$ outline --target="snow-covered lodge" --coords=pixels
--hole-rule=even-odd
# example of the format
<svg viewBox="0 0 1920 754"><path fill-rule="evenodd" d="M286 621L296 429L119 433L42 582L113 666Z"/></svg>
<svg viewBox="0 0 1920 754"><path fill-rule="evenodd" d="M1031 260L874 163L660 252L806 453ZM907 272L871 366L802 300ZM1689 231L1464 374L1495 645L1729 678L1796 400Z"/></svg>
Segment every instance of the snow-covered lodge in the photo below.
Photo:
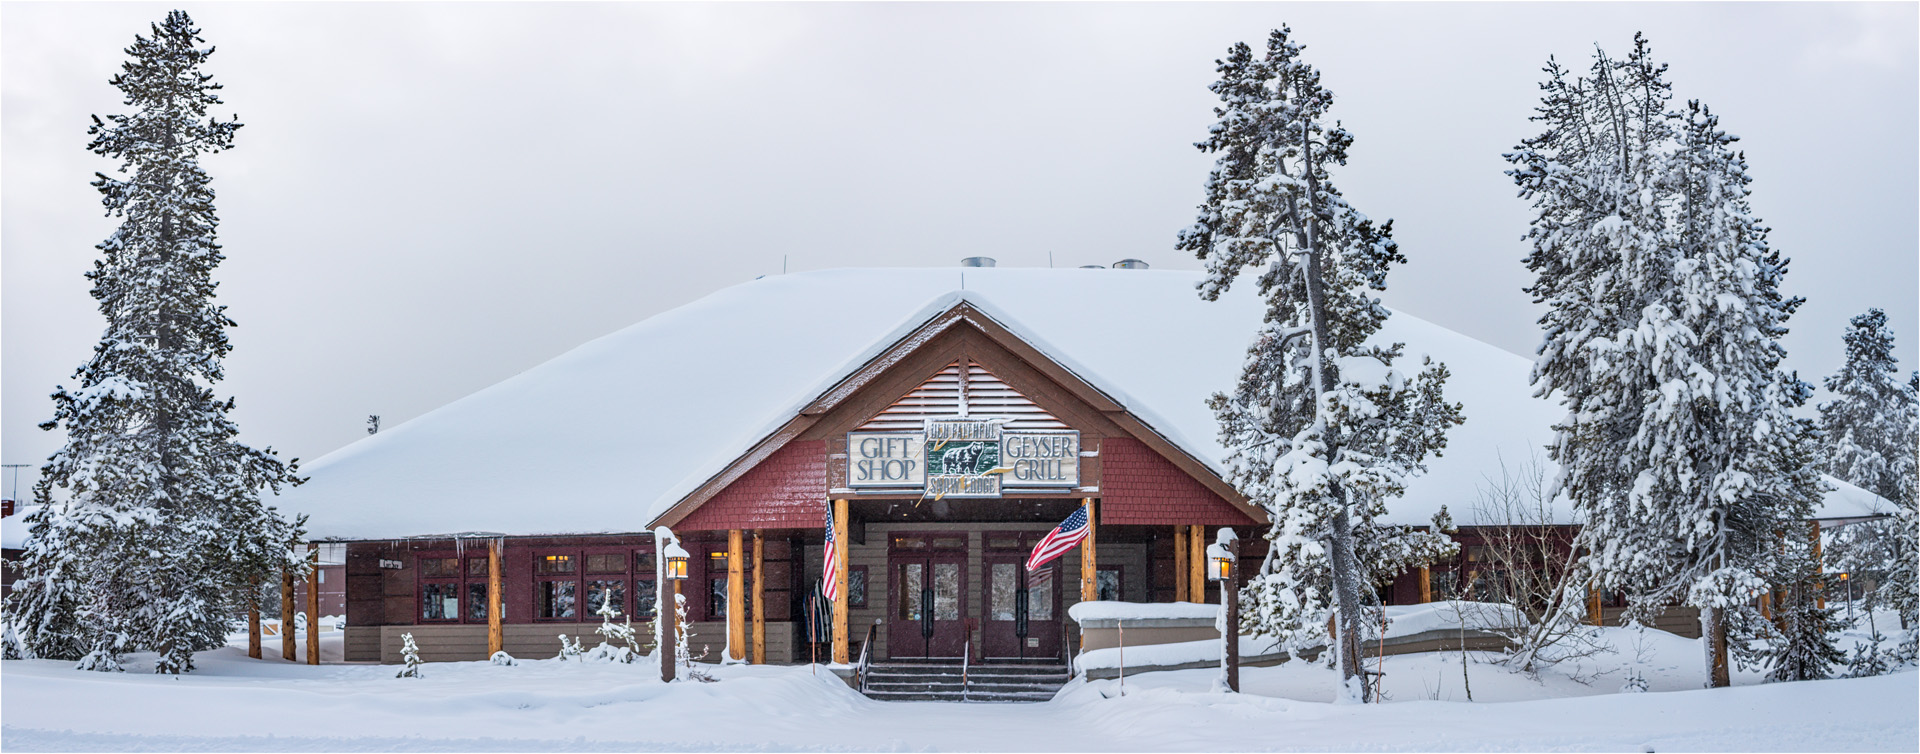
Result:
<svg viewBox="0 0 1920 754"><path fill-rule="evenodd" d="M1200 547L1222 526L1240 527L1247 574L1263 555L1257 523L1265 518L1225 481L1208 395L1231 387L1262 314L1259 300L1240 289L1211 304L1195 295L1198 273L1135 269L969 268L827 271L770 277L734 286L581 346L529 371L328 455L310 467L311 482L287 494L316 540L347 544L346 660L398 661L402 632L415 635L425 659L484 659L496 646L518 656L553 656L560 634L592 635L604 601L638 620L652 616L661 563L651 530L669 526L692 554L684 587L694 641L712 654L759 662L850 661L870 638L873 658L1064 658L1078 643L1067 609L1084 598L1138 602L1217 601L1217 589L1201 577ZM1444 504L1463 525L1488 479L1540 452L1561 409L1530 396L1529 360L1399 312L1378 336L1449 365L1448 398L1463 403L1467 423L1452 430L1448 448L1392 507L1393 522L1424 526ZM1093 541L1033 575L1021 568L1036 540L1082 505L1095 511ZM846 555L845 585L832 606L815 600L829 523ZM1830 519L1871 515L1872 495L1840 483L1820 514ZM1440 595L1412 573L1381 595L1391 605Z"/></svg>

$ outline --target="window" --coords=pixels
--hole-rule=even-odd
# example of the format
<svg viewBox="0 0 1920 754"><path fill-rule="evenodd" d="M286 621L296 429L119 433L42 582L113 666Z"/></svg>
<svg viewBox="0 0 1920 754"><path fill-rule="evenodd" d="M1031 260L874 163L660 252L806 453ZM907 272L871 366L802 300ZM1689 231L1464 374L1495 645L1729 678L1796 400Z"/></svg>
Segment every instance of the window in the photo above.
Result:
<svg viewBox="0 0 1920 754"><path fill-rule="evenodd" d="M590 553L585 556L586 564L586 572L590 574L618 574L623 575L627 572L625 552L617 553Z"/></svg>
<svg viewBox="0 0 1920 754"><path fill-rule="evenodd" d="M582 611L578 609L579 584L576 572L577 559L574 554L546 553L536 553L534 558L535 574L535 617L544 620L578 620Z"/></svg>
<svg viewBox="0 0 1920 754"><path fill-rule="evenodd" d="M575 603L577 581L540 581L536 591L537 613L538 617L544 619L572 619L576 618Z"/></svg>
<svg viewBox="0 0 1920 754"><path fill-rule="evenodd" d="M574 572L574 561L571 555L545 555L536 558L536 571L541 574L570 574Z"/></svg>
<svg viewBox="0 0 1920 754"><path fill-rule="evenodd" d="M716 578L709 578L708 605L708 614L712 620L722 620L726 618L728 602L727 596L728 580L723 576Z"/></svg>
<svg viewBox="0 0 1920 754"><path fill-rule="evenodd" d="M848 599L849 609L867 608L867 566L848 566Z"/></svg>
<svg viewBox="0 0 1920 754"><path fill-rule="evenodd" d="M486 579L489 574L489 558L484 556L479 557L471 557L467 559L466 575L469 579L476 578Z"/></svg>
<svg viewBox="0 0 1920 754"><path fill-rule="evenodd" d="M476 623L488 621L487 611L489 602L488 597L489 588L486 583L467 582L467 621Z"/></svg>
<svg viewBox="0 0 1920 754"><path fill-rule="evenodd" d="M1099 567L1096 574L1096 583L1097 599L1104 601L1117 601L1122 600L1122 570L1117 567Z"/></svg>
<svg viewBox="0 0 1920 754"><path fill-rule="evenodd" d="M634 605L634 617L643 620L650 620L654 617L657 595L656 583L649 573L648 578L635 578Z"/></svg>
<svg viewBox="0 0 1920 754"><path fill-rule="evenodd" d="M615 617L626 615L625 580L593 580L588 582L586 611L596 617L600 616L603 606L611 606Z"/></svg>
<svg viewBox="0 0 1920 754"><path fill-rule="evenodd" d="M422 576L426 578L457 578L459 574L457 569L458 565L458 559L453 557L422 557L419 561Z"/></svg>
<svg viewBox="0 0 1920 754"><path fill-rule="evenodd" d="M459 616L459 598L458 593L459 585L455 583L429 583L424 585L422 592L423 607L422 620L457 620Z"/></svg>

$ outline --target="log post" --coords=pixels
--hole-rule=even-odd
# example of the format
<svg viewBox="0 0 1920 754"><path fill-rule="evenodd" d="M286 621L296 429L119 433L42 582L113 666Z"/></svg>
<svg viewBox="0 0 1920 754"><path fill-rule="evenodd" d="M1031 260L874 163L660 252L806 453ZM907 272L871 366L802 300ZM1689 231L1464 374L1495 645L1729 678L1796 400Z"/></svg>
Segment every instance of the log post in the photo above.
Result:
<svg viewBox="0 0 1920 754"><path fill-rule="evenodd" d="M766 664L765 637L766 633L764 603L765 574L764 570L764 543L762 530L756 529L754 533L752 562L753 570L753 580L751 609L752 617L752 662L756 664Z"/></svg>
<svg viewBox="0 0 1920 754"><path fill-rule="evenodd" d="M1234 692L1239 692L1239 670L1240 658L1238 653L1239 617L1238 592L1240 544L1236 537L1225 542L1224 547L1230 557L1227 578L1221 582L1221 589L1226 630L1223 634L1223 661L1227 688Z"/></svg>
<svg viewBox="0 0 1920 754"><path fill-rule="evenodd" d="M1430 566L1423 565L1419 569L1419 594L1420 602L1423 604L1432 602L1431 573Z"/></svg>
<svg viewBox="0 0 1920 754"><path fill-rule="evenodd" d="M502 541L497 538L490 542L488 554L488 586L487 593L488 647L489 657L504 650L503 607Z"/></svg>
<svg viewBox="0 0 1920 754"><path fill-rule="evenodd" d="M1600 589L1596 586L1590 587L1588 603L1589 623L1594 626L1602 626L1604 621Z"/></svg>
<svg viewBox="0 0 1920 754"><path fill-rule="evenodd" d="M1174 560L1173 571L1175 586L1175 602L1190 602L1190 582L1186 575L1189 569L1188 562L1189 538L1186 531L1186 526L1176 524L1174 540Z"/></svg>
<svg viewBox="0 0 1920 754"><path fill-rule="evenodd" d="M731 528L728 532L727 613L728 645L726 658L730 661L744 661L747 650L747 639L745 605L744 560L743 530Z"/></svg>
<svg viewBox="0 0 1920 754"><path fill-rule="evenodd" d="M248 657L255 659L261 659L263 653L261 620L259 578L252 579L248 600L247 626L248 630Z"/></svg>
<svg viewBox="0 0 1920 754"><path fill-rule="evenodd" d="M1811 539L1815 578L1814 583L1810 585L1816 595L1816 605L1818 609L1824 610L1826 604L1824 584L1824 566L1822 560L1821 523L1816 520L1811 522Z"/></svg>
<svg viewBox="0 0 1920 754"><path fill-rule="evenodd" d="M1087 526L1088 530L1087 534L1080 544L1081 568L1081 601L1090 602L1098 600L1097 573L1097 559L1095 518L1095 506L1093 498L1084 498L1083 502L1088 520ZM1081 641L1084 646L1084 633Z"/></svg>
<svg viewBox="0 0 1920 754"><path fill-rule="evenodd" d="M848 631L849 622L848 609L848 562L850 558L850 541L848 537L848 501L844 499L833 500L833 515L835 540L840 551L836 560L836 573L822 576L835 579L836 590L832 613L832 657L835 664L845 665L851 662Z"/></svg>
<svg viewBox="0 0 1920 754"><path fill-rule="evenodd" d="M309 543L308 560L309 568L307 588L307 635L306 644L307 656L306 665L320 665L320 646L319 635L322 622L320 614L320 557L317 543Z"/></svg>
<svg viewBox="0 0 1920 754"><path fill-rule="evenodd" d="M1194 603L1206 603L1206 559L1205 525L1192 525L1190 529L1189 560L1189 591Z"/></svg>
<svg viewBox="0 0 1920 754"><path fill-rule="evenodd" d="M294 627L295 615L294 576L292 568L288 567L282 572L281 587L281 621L280 625L281 643L281 654L285 661L297 661L297 647Z"/></svg>

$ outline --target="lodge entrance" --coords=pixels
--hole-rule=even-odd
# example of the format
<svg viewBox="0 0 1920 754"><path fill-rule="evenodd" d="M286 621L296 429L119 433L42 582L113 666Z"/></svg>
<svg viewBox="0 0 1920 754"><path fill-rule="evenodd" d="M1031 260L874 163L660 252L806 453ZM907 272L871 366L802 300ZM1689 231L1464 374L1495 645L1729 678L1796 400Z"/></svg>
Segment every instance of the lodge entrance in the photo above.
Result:
<svg viewBox="0 0 1920 754"><path fill-rule="evenodd" d="M986 613L982 619L983 656L987 659L1061 658L1064 640L1059 608L1060 560L1055 560L1030 573L1025 567L1025 562L1033 547L1047 532L990 532L985 536L983 562L987 583L985 593Z"/></svg>
<svg viewBox="0 0 1920 754"><path fill-rule="evenodd" d="M969 539L964 531L937 533L896 533L891 537L888 556L894 614L888 634L888 653L891 658L960 658L967 647L966 571Z"/></svg>

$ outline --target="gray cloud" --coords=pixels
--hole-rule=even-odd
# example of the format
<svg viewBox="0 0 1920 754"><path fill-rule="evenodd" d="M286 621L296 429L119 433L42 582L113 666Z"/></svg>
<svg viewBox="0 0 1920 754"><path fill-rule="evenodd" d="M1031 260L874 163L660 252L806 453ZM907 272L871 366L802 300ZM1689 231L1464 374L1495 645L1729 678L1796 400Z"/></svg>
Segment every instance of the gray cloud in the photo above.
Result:
<svg viewBox="0 0 1920 754"><path fill-rule="evenodd" d="M1879 305L1898 323L1903 367L1916 367L1916 162L1916 6L1909 4L973 4L232 4L185 5L219 49L210 66L244 123L237 150L205 161L216 180L228 254L220 295L240 324L223 393L238 395L246 438L310 460L360 436L366 413L401 422L627 324L756 275L827 267L946 265L978 253L1018 266L1072 266L1138 256L1162 268L1197 266L1171 250L1174 231L1188 223L1210 160L1190 147L1210 122L1212 63L1234 41L1258 42L1270 27L1290 22L1340 98L1335 111L1359 138L1340 186L1370 216L1393 219L1411 263L1395 273L1389 304L1522 354L1538 339L1520 260L1527 210L1502 174L1501 152L1535 130L1527 121L1546 56L1583 66L1595 42L1619 51L1642 29L1671 64L1678 98L1704 98L1741 137L1757 176L1754 204L1795 264L1787 288L1809 298L1788 340L1792 366L1814 379L1837 367L1846 317ZM6 462L39 463L62 439L33 427L51 413L46 395L86 358L101 328L82 276L111 227L87 181L108 164L84 151L86 116L121 106L107 82L128 43L167 7L153 4L10 4L0 8L0 341ZM820 326L857 302L819 302Z"/></svg>

